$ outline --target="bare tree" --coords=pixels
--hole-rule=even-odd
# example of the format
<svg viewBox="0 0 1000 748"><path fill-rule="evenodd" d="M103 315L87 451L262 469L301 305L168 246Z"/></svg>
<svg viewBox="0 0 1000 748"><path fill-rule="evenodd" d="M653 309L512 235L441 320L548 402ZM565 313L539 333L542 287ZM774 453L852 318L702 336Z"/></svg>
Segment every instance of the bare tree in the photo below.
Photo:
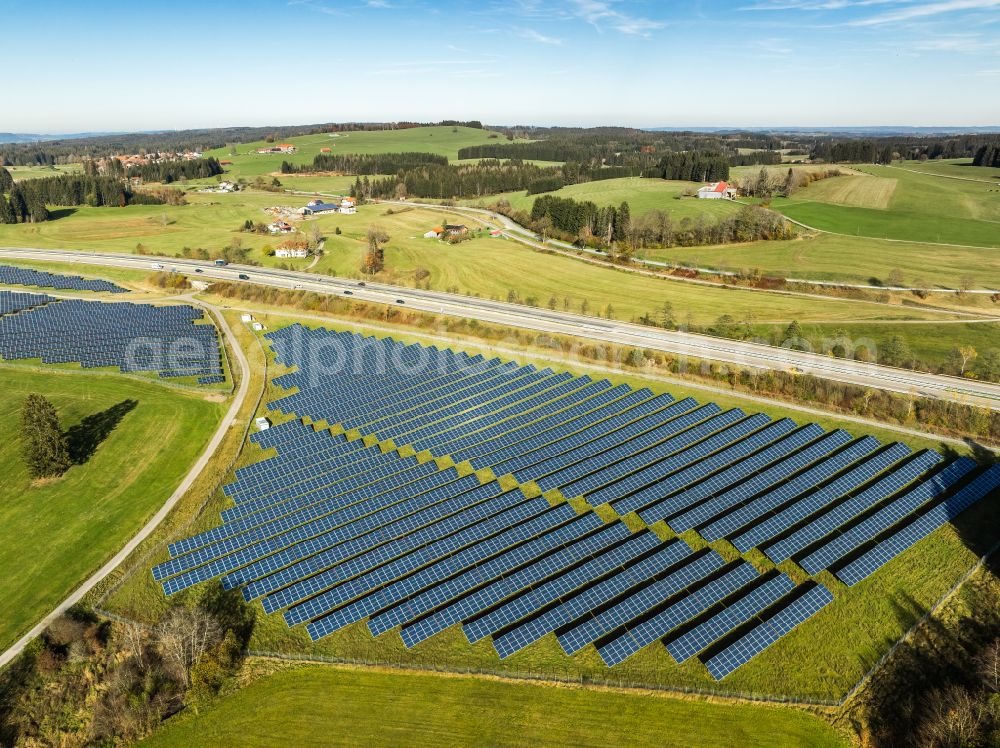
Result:
<svg viewBox="0 0 1000 748"><path fill-rule="evenodd" d="M950 747L961 748L979 744L977 738L988 716L985 703L967 690L956 684L941 690L936 690L927 697L924 710L925 716L920 733L920 743L928 748Z"/></svg>
<svg viewBox="0 0 1000 748"><path fill-rule="evenodd" d="M121 625L121 639L123 643L123 648L134 657L140 667L144 668L146 664L146 632L141 626L134 622L130 622Z"/></svg>
<svg viewBox="0 0 1000 748"><path fill-rule="evenodd" d="M176 678L186 686L190 685L190 667L221 640L222 633L216 620L201 609L190 607L178 607L168 614L158 628L158 643L164 662Z"/></svg>
<svg viewBox="0 0 1000 748"><path fill-rule="evenodd" d="M1000 637L985 648L976 659L977 673L988 690L994 693L1000 693Z"/></svg>

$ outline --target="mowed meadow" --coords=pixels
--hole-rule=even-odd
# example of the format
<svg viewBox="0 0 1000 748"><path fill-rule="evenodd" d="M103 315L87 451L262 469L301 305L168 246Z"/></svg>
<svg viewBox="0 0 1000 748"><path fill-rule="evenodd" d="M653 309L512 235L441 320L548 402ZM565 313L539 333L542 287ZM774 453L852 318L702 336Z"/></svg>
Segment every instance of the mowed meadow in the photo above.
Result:
<svg viewBox="0 0 1000 748"><path fill-rule="evenodd" d="M313 744L320 735L324 745L423 746L445 748L455 746L566 746L603 748L608 745L627 745L636 748L683 748L693 745L765 745L777 748L830 748L847 745L843 737L817 717L804 712L764 705L711 703L660 696L576 688L552 688L545 685L415 673L352 669L315 665L282 667L266 661L251 663L262 671L248 686L207 709L171 720L166 728L142 744L151 748L208 744L216 745L277 746Z"/></svg>
<svg viewBox="0 0 1000 748"><path fill-rule="evenodd" d="M0 592L4 613L0 618L0 651L10 645L118 550L168 498L207 443L222 414L224 404L176 389L111 374L42 370L7 364L0 366L0 380L5 394L0 412ZM20 409L26 395L36 391L53 402L77 462L60 478L33 483L22 461L19 428Z"/></svg>
<svg viewBox="0 0 1000 748"><path fill-rule="evenodd" d="M790 198L775 198L770 205L793 219L821 230L840 234L907 241L978 246L1000 248L1000 188L991 183L947 178L891 166L862 165L853 168L875 181L865 182L865 176L841 176L819 181L797 192Z"/></svg>

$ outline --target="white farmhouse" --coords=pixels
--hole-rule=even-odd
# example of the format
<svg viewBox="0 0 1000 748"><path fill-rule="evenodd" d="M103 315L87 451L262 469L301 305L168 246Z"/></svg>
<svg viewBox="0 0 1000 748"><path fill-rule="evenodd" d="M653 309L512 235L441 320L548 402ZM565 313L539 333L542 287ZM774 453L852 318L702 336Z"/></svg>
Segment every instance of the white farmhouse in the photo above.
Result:
<svg viewBox="0 0 1000 748"><path fill-rule="evenodd" d="M724 181L720 181L700 188L697 193L697 197L703 199L733 199L736 195L737 189Z"/></svg>

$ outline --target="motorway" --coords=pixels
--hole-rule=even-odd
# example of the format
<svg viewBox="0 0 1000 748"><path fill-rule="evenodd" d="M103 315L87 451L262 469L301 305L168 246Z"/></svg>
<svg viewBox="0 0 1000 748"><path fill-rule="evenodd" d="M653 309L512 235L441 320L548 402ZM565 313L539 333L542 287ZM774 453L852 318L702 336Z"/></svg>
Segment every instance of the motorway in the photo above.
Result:
<svg viewBox="0 0 1000 748"><path fill-rule="evenodd" d="M956 377L918 372L743 341L730 340L679 331L671 331L628 323L447 293L372 283L360 286L358 282L302 272L241 265L219 267L210 262L173 258L144 257L74 250L10 248L0 247L0 257L39 261L52 261L145 270L156 263L198 279L240 282L238 274L247 274L249 283L287 289L296 289L349 296L358 300L384 304L400 304L417 311L460 317L548 334L571 336L629 347L639 347L694 359L714 361L751 368L791 371L860 386L977 405L1000 411L1000 385Z"/></svg>

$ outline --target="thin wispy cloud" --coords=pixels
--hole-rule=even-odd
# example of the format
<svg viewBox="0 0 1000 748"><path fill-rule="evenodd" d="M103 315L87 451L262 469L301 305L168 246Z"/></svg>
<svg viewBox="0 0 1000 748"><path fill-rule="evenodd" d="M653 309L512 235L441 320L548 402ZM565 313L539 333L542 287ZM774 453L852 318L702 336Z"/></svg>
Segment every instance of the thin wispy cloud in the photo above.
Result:
<svg viewBox="0 0 1000 748"><path fill-rule="evenodd" d="M624 34L643 36L648 36L652 31L660 29L666 25L662 22L643 17L631 15L618 9L618 4L597 0L572 0L570 11L575 16L584 20L599 31L607 27Z"/></svg>
<svg viewBox="0 0 1000 748"><path fill-rule="evenodd" d="M977 10L1000 8L1000 0L944 0L943 2L925 3L903 7L896 10L861 19L850 21L850 25L859 26L868 26L890 24L943 15L960 11Z"/></svg>
<svg viewBox="0 0 1000 748"><path fill-rule="evenodd" d="M560 46L564 43L562 39L545 35L534 29L528 28L518 29L517 33L520 37L536 43L556 46Z"/></svg>

